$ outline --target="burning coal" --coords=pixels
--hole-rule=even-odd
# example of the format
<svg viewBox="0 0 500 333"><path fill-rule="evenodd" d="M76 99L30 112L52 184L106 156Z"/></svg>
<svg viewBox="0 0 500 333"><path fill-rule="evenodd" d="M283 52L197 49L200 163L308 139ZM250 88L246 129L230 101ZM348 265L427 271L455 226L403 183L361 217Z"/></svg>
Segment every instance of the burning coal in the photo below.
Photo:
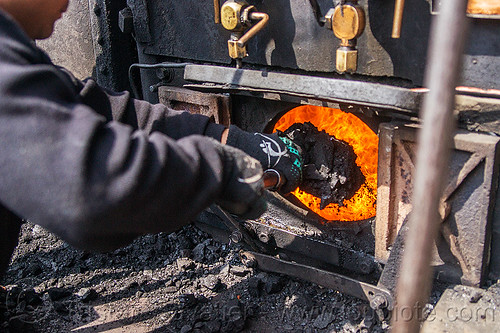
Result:
<svg viewBox="0 0 500 333"><path fill-rule="evenodd" d="M342 221L356 221L365 219L375 216L376 210L377 172L378 148L378 137L364 122L352 114L346 113L338 109L305 105L291 110L279 119L275 126L274 131L285 131L294 124L310 122L320 131L324 130L327 134L345 142L351 146L357 156L355 162L360 169L365 178L364 182L350 199L346 199L340 204L334 200L323 208L321 204L321 197L307 193L299 188L292 193L306 206L314 212L327 220Z"/></svg>

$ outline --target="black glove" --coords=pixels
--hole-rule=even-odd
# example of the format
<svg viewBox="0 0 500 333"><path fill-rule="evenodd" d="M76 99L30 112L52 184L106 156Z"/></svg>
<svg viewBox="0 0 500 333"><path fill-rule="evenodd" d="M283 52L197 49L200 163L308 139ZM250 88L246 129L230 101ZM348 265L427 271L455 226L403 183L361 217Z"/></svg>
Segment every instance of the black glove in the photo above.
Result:
<svg viewBox="0 0 500 333"><path fill-rule="evenodd" d="M283 136L276 134L252 133L246 132L231 124L229 130L226 144L239 148L260 162L264 170L271 169L277 170L285 177L286 181L279 190L284 193L289 193L297 188L302 178L302 164L301 149L289 139Z"/></svg>
<svg viewBox="0 0 500 333"><path fill-rule="evenodd" d="M222 160L224 161L223 180L224 187L220 197L215 201L218 205L230 213L238 215L243 218L252 219L259 217L265 211L267 207L265 199L263 198L264 186L262 178L263 172L259 162L242 151L230 146L218 144Z"/></svg>

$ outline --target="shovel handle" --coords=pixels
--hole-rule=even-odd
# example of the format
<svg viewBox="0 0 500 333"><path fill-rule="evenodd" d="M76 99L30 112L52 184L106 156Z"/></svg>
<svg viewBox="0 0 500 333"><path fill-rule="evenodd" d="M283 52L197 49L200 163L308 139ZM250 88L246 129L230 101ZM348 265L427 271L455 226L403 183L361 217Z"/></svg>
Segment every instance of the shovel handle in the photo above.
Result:
<svg viewBox="0 0 500 333"><path fill-rule="evenodd" d="M274 169L268 169L264 171L263 177L264 185L265 189L270 190L276 190L280 188L286 181L286 178L278 171Z"/></svg>

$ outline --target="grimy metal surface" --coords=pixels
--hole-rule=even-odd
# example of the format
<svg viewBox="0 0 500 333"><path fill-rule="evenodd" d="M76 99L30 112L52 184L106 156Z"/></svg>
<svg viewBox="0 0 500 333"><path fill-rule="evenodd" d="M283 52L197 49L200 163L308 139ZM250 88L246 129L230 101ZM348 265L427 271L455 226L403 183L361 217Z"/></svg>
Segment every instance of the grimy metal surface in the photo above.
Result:
<svg viewBox="0 0 500 333"><path fill-rule="evenodd" d="M165 57L229 65L231 61L228 55L227 44L230 33L214 22L213 1L186 0L182 1L164 0L127 0L134 17L134 34L137 40L138 54ZM270 15L269 25L248 43L249 56L243 60L246 64L312 72L335 74L335 54L339 41L332 32L318 24L312 8L308 2L300 0L277 0L273 1L249 0L260 11ZM415 85L422 85L426 59L431 13L430 3L426 0L407 1L405 5L400 39L391 38L394 9L394 1L376 1L360 0L365 11L367 24L364 32L356 42L359 53L357 74L380 77L389 77L408 80ZM500 70L500 20L473 19L471 35L465 54L461 85L484 88L498 88L497 74ZM333 5L331 0L318 0L321 14L325 14Z"/></svg>
<svg viewBox="0 0 500 333"><path fill-rule="evenodd" d="M250 221L246 221L246 223L260 241L278 249L283 249L298 253L314 259L320 262L342 267L352 272L364 274L370 274L376 270L377 264L374 257L363 252L339 245L298 235L290 231L282 229L276 226L270 226L260 221Z"/></svg>
<svg viewBox="0 0 500 333"><path fill-rule="evenodd" d="M222 94L204 93L182 88L167 86L161 86L158 88L159 102L169 106L176 110L186 110L192 113L203 114L213 119L217 123L229 126L231 122L230 107L230 97L226 94Z"/></svg>
<svg viewBox="0 0 500 333"><path fill-rule="evenodd" d="M129 89L129 84L127 78L128 66L136 61L136 57L134 47L134 43L130 35L123 34L119 29L118 22L118 14L119 10L125 7L125 0L89 0L89 11L90 25L95 59L95 68L92 76L97 79L97 82L102 86L112 90L119 91ZM84 25L88 25L89 23L82 20L76 24L80 25L82 29L85 29Z"/></svg>
<svg viewBox="0 0 500 333"><path fill-rule="evenodd" d="M357 81L328 78L254 70L229 68L220 66L196 65L187 65L184 74L184 78L191 81L216 83L239 87L247 87L283 93L302 94L342 102L348 101L364 105L382 107L414 112L418 109L423 92L395 86Z"/></svg>
<svg viewBox="0 0 500 333"><path fill-rule="evenodd" d="M439 279L451 282L479 286L486 276L489 259L491 228L493 221L493 211L498 183L498 158L500 138L490 135L459 131L454 138L454 149L451 156L443 201L449 205L449 214L441 224L440 235L435 246L433 264ZM390 124L382 124L380 128L378 181L377 214L375 233L375 256L382 261L387 260L390 249L403 222L413 208L412 200L415 166L416 128L409 126Z"/></svg>

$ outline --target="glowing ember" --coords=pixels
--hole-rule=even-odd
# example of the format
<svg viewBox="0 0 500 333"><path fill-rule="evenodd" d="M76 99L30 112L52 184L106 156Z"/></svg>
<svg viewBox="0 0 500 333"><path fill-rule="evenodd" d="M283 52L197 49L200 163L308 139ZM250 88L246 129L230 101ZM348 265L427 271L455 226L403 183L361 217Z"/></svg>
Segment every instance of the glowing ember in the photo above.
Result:
<svg viewBox="0 0 500 333"><path fill-rule="evenodd" d="M293 193L300 201L314 212L327 220L346 221L353 221L366 219L375 216L376 210L377 170L378 148L378 137L366 124L354 115L335 109L305 105L291 110L278 120L274 130L284 131L294 123L303 123L308 121L315 125L320 131L324 130L329 134L350 144L357 156L356 163L366 177L366 181L350 200L345 200L343 207L336 204L330 204L323 210L319 209L321 199L297 189Z"/></svg>

